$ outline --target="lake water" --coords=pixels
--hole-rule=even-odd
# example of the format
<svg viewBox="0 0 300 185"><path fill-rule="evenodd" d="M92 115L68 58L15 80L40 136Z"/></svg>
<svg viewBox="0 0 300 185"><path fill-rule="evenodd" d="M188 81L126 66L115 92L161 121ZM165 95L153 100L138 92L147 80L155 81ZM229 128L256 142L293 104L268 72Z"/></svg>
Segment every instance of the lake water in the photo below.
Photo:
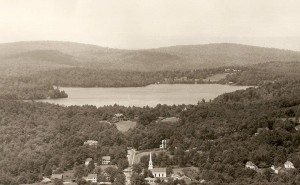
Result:
<svg viewBox="0 0 300 185"><path fill-rule="evenodd" d="M60 99L55 99L41 100L42 102L46 102L69 106L70 105L94 105L98 107L100 106L117 104L127 106L135 106L142 107L147 105L151 107L155 106L158 104L176 105L181 104L197 104L197 102L202 100L203 98L208 101L215 98L221 94L234 91L248 88L248 86L236 86L213 84L161 84L157 85L151 85L144 87L115 88L69 88L61 87L60 89L65 91L69 96L68 98Z"/></svg>

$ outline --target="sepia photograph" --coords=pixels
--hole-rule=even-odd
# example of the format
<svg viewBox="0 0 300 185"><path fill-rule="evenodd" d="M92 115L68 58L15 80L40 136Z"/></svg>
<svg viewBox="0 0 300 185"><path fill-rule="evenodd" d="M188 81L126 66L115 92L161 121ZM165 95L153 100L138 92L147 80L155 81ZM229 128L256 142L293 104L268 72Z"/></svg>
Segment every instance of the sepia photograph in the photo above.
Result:
<svg viewBox="0 0 300 185"><path fill-rule="evenodd" d="M0 185L300 185L300 0L103 0L0 0Z"/></svg>

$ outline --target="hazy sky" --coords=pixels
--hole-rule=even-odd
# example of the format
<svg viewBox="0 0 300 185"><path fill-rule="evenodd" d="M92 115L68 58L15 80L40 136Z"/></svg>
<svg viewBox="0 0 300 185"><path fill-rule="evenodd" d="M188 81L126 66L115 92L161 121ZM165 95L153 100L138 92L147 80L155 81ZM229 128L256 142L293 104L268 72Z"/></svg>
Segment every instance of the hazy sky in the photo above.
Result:
<svg viewBox="0 0 300 185"><path fill-rule="evenodd" d="M300 50L300 0L0 0L0 43L8 42L34 40L60 40L87 43L116 48L145 48L187 44L197 44L227 42L232 42L271 47Z"/></svg>

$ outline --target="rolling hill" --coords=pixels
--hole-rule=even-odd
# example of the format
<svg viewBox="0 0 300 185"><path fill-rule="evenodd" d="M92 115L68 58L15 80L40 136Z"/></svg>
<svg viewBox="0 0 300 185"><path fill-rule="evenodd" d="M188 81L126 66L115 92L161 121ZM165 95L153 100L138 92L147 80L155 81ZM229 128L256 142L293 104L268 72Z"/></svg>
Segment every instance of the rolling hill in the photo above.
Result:
<svg viewBox="0 0 300 185"><path fill-rule="evenodd" d="M154 49L134 50L125 50L108 48L92 45L68 42L52 41L34 41L32 42L21 42L0 44L0 73L6 75L16 75L52 69L71 67L82 67L102 69L107 69L131 71L151 71L174 70L184 70L213 68L222 66L245 65L264 63L272 61L300 61L300 52L293 51L236 44L223 43L219 44L191 45L166 47Z"/></svg>

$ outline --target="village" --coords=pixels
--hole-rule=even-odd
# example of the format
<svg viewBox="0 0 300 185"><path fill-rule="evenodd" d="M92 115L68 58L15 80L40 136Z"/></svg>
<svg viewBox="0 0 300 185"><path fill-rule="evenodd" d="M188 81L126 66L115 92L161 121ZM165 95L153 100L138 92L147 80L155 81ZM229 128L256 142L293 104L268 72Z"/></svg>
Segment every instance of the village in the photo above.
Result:
<svg viewBox="0 0 300 185"><path fill-rule="evenodd" d="M142 156L149 158L147 168L139 172L143 176L146 183L153 185L163 182L178 180L184 181L186 185L193 182L197 184L204 184L207 182L203 179L196 179L185 171L192 171L197 172L198 168L192 166L190 167L181 168L177 166L160 166L155 164L153 160L153 155L159 154L163 153L172 157L169 152L168 139L162 139L160 145L152 149L139 151L131 146L127 146L127 153L128 167L124 169L118 169L117 165L112 163L112 157L108 155L101 157L101 163L94 162L94 158L87 158L83 161L86 168L90 168L92 166L91 172L81 178L80 180L89 184L109 185L118 178L110 173L112 169L121 170L125 178L124 184L128 185L132 184L132 178L133 174L137 173L134 169L134 165L140 164ZM277 166L273 165L270 167L260 167L251 161L247 161L245 164L245 169L252 170L262 175L268 171L274 174L291 173L297 169L291 161L287 160L282 166ZM66 173L54 173L48 177L44 177L40 184L56 184L75 185L79 184L78 179L74 178L74 170ZM111 121L115 123L126 121L125 116L121 113L116 113ZM277 118L281 121L291 121L299 124L299 125L294 128L298 131L300 127L300 118L290 117L292 118ZM94 140L86 140L83 145L94 148L98 147L98 141ZM157 121L174 122L180 121L175 117L159 117ZM255 132L254 137L269 131L269 128L258 128L256 134ZM214 142L214 140L207 140L210 142ZM184 151L189 153L189 150ZM202 153L202 151L196 151L198 152ZM192 149L196 150L196 148Z"/></svg>

